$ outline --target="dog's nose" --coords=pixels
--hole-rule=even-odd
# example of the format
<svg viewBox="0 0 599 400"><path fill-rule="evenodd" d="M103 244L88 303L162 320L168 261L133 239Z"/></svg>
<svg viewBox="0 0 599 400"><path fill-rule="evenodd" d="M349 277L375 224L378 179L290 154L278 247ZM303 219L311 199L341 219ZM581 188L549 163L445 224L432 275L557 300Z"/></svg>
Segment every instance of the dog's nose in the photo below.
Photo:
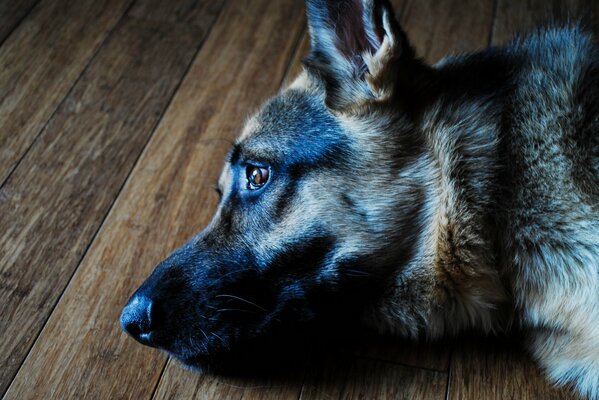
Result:
<svg viewBox="0 0 599 400"><path fill-rule="evenodd" d="M131 336L142 344L152 346L152 331L154 322L152 318L153 301L148 297L141 295L134 295L130 300L123 310L120 317L120 323L123 329Z"/></svg>

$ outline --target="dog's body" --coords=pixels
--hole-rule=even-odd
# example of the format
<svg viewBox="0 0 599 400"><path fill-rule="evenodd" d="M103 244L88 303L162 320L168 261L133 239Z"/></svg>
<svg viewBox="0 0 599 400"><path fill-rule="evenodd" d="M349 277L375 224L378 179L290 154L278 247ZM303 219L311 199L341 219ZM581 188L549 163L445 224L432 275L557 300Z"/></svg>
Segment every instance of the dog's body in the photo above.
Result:
<svg viewBox="0 0 599 400"><path fill-rule="evenodd" d="M420 174L435 190L423 207L431 209L416 257L395 274L395 285L367 317L380 328L414 336L423 333L435 337L467 327L502 330L515 321L532 335L530 350L555 381L573 383L581 392L596 398L599 394L599 50L590 37L576 28L541 30L523 40L517 40L503 48L441 61L435 69L440 78L453 80L423 112L416 130L425 135L427 151L421 156L430 168L426 177Z"/></svg>
<svg viewBox="0 0 599 400"><path fill-rule="evenodd" d="M308 1L312 48L303 73L250 120L228 158L219 185L223 197L211 225L161 264L134 296L122 315L123 326L139 340L167 350L189 364L211 362L213 356L235 350L284 322L309 320L320 314L334 314L351 306L354 319L383 331L413 337L438 337L472 327L495 332L516 324L531 334L530 350L554 381L573 385L582 395L599 399L599 46L578 27L543 30L501 48L445 59L432 68L416 59L387 2L350 0L337 2ZM231 309L258 315L230 315Z"/></svg>

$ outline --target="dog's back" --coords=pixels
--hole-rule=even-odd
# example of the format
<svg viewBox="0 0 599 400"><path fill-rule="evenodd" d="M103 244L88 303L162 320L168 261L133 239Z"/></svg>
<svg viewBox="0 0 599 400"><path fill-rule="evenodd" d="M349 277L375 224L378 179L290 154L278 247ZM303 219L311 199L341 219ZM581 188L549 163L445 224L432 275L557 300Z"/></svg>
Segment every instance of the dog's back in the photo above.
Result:
<svg viewBox="0 0 599 400"><path fill-rule="evenodd" d="M535 330L532 351L553 378L559 381L570 381L574 377L581 392L599 394L599 242L599 49L590 36L575 28L543 30L524 40L514 42L506 51L521 59L519 72L514 77L515 90L506 107L501 140L503 144L506 170L505 191L507 195L501 211L504 221L505 265L518 306L527 324Z"/></svg>

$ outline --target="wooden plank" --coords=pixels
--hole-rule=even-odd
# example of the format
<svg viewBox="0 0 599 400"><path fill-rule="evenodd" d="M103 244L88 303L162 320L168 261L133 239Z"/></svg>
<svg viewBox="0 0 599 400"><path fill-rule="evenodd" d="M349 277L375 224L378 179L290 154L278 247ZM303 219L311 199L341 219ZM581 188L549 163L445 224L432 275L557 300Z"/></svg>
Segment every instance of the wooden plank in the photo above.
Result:
<svg viewBox="0 0 599 400"><path fill-rule="evenodd" d="M297 400L299 396L304 375L287 377L284 379L267 378L259 379L247 379L217 376L205 373L200 373L183 369L170 359L154 399L167 400L190 399L223 400L236 399L266 400L270 399L275 400Z"/></svg>
<svg viewBox="0 0 599 400"><path fill-rule="evenodd" d="M39 0L21 0L17 1L13 0L0 0L0 42L1 44L13 30L31 10Z"/></svg>
<svg viewBox="0 0 599 400"><path fill-rule="evenodd" d="M217 138L233 136L238 130L245 114L276 90L282 79L295 43L303 28L302 4L294 0L278 1L229 2L199 54L95 240L6 395L6 399L49 398L149 398L159 379L166 357L158 351L143 347L126 336L117 325L121 308L135 288L145 279L155 264L209 221L216 202L216 194L206 195L217 176L228 144ZM183 370L177 366L176 374Z"/></svg>
<svg viewBox="0 0 599 400"><path fill-rule="evenodd" d="M301 400L320 399L430 399L444 399L447 376L446 373L406 367L384 362L349 357L344 360L325 361L322 365L312 369L312 373L307 378L302 391Z"/></svg>
<svg viewBox="0 0 599 400"><path fill-rule="evenodd" d="M550 400L573 400L577 398L565 389L558 389L554 387L545 379L540 371L523 349L521 344L522 340L515 341L503 339L486 339L467 337L459 344L452 360L451 381L448 399L504 399L533 400L539 399Z"/></svg>
<svg viewBox="0 0 599 400"><path fill-rule="evenodd" d="M299 74L302 70L302 61L308 54L310 47L310 38L306 29L298 44L293 58L290 64L283 83L282 87L289 85Z"/></svg>
<svg viewBox="0 0 599 400"><path fill-rule="evenodd" d="M195 25L203 29L207 26L211 26L213 22L213 16L221 10L222 6L222 1L203 1L198 4L198 0L145 0L136 2L128 13L132 17L145 20L154 20L164 22L169 22L175 24Z"/></svg>
<svg viewBox="0 0 599 400"><path fill-rule="evenodd" d="M493 16L494 0L458 0L436 1L407 0L405 7L400 18L403 26L416 49L418 54L427 61L432 63L451 52L459 52L470 51L486 47L488 43Z"/></svg>
<svg viewBox="0 0 599 400"><path fill-rule="evenodd" d="M42 129L100 45L125 11L131 0L83 0L79 1L59 0L43 0L8 38L0 48L0 184L2 184Z"/></svg>
<svg viewBox="0 0 599 400"><path fill-rule="evenodd" d="M209 28L208 15L215 19L220 1L206 0L198 3L198 8L206 9L205 4L210 3L204 27L156 21L142 21L126 17L104 45L36 142L2 189L0 199L0 302L0 317L2 332L0 339L0 393L4 392L21 364L105 216L164 111Z"/></svg>

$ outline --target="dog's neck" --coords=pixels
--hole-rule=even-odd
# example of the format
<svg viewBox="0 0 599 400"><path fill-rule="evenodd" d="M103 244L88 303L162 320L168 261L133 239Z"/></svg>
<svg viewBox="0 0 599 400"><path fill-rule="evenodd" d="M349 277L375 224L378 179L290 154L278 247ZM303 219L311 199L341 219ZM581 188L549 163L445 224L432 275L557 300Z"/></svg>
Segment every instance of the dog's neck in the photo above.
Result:
<svg viewBox="0 0 599 400"><path fill-rule="evenodd" d="M455 333L471 326L481 327L488 331L498 329L496 313L499 306L506 301L507 295L502 289L497 263L495 218L499 168L498 149L498 128L500 117L482 101L453 106L442 99L431 105L423 115L417 131L423 135L425 150L418 163L427 167L419 174L426 199L421 212L424 222L411 259L403 268L399 268L388 294L376 310L374 323L379 329L408 336L423 336L436 337L448 333ZM413 300L414 293L420 293L418 301Z"/></svg>

